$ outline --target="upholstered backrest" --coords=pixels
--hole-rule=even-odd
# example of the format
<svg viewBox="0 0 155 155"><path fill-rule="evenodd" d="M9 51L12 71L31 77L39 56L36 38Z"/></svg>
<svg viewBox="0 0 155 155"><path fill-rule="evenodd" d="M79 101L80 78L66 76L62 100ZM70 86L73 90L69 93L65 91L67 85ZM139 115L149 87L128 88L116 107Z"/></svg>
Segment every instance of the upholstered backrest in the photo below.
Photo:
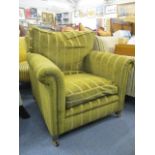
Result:
<svg viewBox="0 0 155 155"><path fill-rule="evenodd" d="M40 29L35 27L32 27L29 31L29 48L30 52L38 53L47 57L51 60L59 67L64 71L77 71L81 70L83 60L85 56L89 54L92 50L94 41L94 36L95 36L94 32L81 32L77 31L67 32L53 32L45 30Z"/></svg>

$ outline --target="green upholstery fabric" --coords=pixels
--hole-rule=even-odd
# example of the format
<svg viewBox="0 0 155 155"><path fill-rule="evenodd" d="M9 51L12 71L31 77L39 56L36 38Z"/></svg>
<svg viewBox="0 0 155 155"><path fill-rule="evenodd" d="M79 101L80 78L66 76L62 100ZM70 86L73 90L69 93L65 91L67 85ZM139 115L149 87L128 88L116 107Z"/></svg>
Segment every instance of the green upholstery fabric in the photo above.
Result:
<svg viewBox="0 0 155 155"><path fill-rule="evenodd" d="M64 75L58 67L51 61L45 57L39 54L29 53L28 54L28 59L30 71L30 76L33 94L36 99L41 112L51 135L55 136L59 134L58 124L58 120L62 120L64 118L65 114L65 100ZM59 115L58 112L58 108L59 110Z"/></svg>
<svg viewBox="0 0 155 155"><path fill-rule="evenodd" d="M82 114L84 112L92 110L96 108L102 107L109 104L110 105L111 103L118 102L119 100L119 99L118 95L109 95L111 96L106 96L98 98L95 100L90 101L85 103L86 104L79 104L78 106L72 107L67 109L66 114L67 118L69 116L72 116L76 114Z"/></svg>
<svg viewBox="0 0 155 155"><path fill-rule="evenodd" d="M107 52L101 53L103 52L94 51L90 53L85 60L84 65L85 71L94 75L98 76L103 77L112 81L118 86L120 99L120 109L122 109L124 104L124 98L126 91L127 82L129 74L131 71L132 67L134 63L134 59L132 59L126 56L124 56L113 54Z"/></svg>
<svg viewBox="0 0 155 155"><path fill-rule="evenodd" d="M91 101L98 98L108 95L113 95L118 93L118 88L110 81L100 77L85 73L79 73L81 74L77 74L67 75L65 77L65 89L66 103L66 107L68 108Z"/></svg>
<svg viewBox="0 0 155 155"><path fill-rule="evenodd" d="M28 60L30 71L30 75L33 93L33 94L37 101L40 110L50 133L53 136L58 136L64 133L88 123L106 116L112 113L117 112L122 110L124 105L124 99L126 88L127 81L130 70L134 60L128 58L128 57L116 55L109 53L93 51L90 48L88 52L83 58L80 70L73 69L69 70L69 67L66 71L58 62L54 62L55 59L52 58L52 54L47 55L46 50L44 52L46 53L41 53L41 48L39 47L35 52L31 51L28 55ZM89 75L92 76L95 83L99 83L101 78L105 83L112 84L113 89L108 89L108 94L111 90L112 94L100 97L90 101L85 101L85 103L70 107L67 108L66 95L71 95L69 89L71 88L76 92L70 83L80 80L80 86L83 90L87 87L81 84L87 84L90 79L85 77ZM57 43L59 48L55 50L59 53L61 50L63 55L64 46L61 48L62 42L59 40ZM37 44L38 40L37 41L36 36L33 36L27 40L34 42L33 45ZM82 46L87 47L91 41L93 45L93 37L91 37L90 42L81 42ZM63 38L71 38L71 33L62 33ZM49 40L50 41L43 45L50 44L50 46L55 46L53 41ZM76 32L79 37L81 37L89 34L83 34ZM49 37L49 32L45 34ZM76 99L72 95L72 99ZM98 84L102 87L104 85ZM88 83L92 86L93 84Z"/></svg>
<svg viewBox="0 0 155 155"><path fill-rule="evenodd" d="M93 47L94 36L94 32L80 32L76 31L68 32L52 32L44 30L35 27L31 29L30 28L29 34L30 40L29 47L29 51L34 53L38 53L43 55L47 57L55 63L64 71L76 71L81 70L83 59L89 53L90 53Z"/></svg>
<svg viewBox="0 0 155 155"><path fill-rule="evenodd" d="M109 104L104 104L104 102L102 102L106 100L101 100L102 106L99 106L95 108L91 108L92 104L96 104L100 101L98 100L93 101L95 102L91 102L86 105L89 107L89 110L87 110L83 112L81 112L74 114L74 111L76 111L76 108L72 108L68 111L73 111L73 114L67 117L66 116L64 121L59 123L59 130L60 134L62 134L66 132L74 129L78 127L82 126L98 119L100 119L106 116L118 111L119 101L115 101L111 103L108 102L110 101L107 101ZM77 107L78 108L82 111L82 105ZM109 100L109 98L107 99Z"/></svg>

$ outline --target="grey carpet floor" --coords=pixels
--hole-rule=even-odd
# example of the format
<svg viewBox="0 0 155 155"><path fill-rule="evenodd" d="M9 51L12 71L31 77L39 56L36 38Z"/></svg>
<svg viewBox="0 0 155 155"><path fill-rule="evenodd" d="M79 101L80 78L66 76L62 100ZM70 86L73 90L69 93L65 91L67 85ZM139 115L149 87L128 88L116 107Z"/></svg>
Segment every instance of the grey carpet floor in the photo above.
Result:
<svg viewBox="0 0 155 155"><path fill-rule="evenodd" d="M28 112L32 116L28 119L19 119L19 149L20 155L134 155L135 153L135 105L133 100L129 98L126 101L124 110L121 117L117 118L113 116L110 116L70 132L60 137L59 141L61 146L57 147L54 147L51 142L51 137L45 125L38 108L36 103L32 96L30 88L25 88L20 90L21 94L24 104L24 106Z"/></svg>

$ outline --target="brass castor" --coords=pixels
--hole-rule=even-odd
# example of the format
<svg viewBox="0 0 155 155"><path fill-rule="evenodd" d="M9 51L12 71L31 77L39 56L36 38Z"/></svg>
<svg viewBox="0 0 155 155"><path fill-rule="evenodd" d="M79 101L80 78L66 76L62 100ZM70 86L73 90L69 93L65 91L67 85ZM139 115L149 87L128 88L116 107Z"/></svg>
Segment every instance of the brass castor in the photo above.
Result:
<svg viewBox="0 0 155 155"><path fill-rule="evenodd" d="M59 146L58 137L53 137L52 140L53 145L57 147Z"/></svg>
<svg viewBox="0 0 155 155"><path fill-rule="evenodd" d="M116 117L120 117L122 113L120 112L122 111L117 111L119 112L115 112L114 115Z"/></svg>

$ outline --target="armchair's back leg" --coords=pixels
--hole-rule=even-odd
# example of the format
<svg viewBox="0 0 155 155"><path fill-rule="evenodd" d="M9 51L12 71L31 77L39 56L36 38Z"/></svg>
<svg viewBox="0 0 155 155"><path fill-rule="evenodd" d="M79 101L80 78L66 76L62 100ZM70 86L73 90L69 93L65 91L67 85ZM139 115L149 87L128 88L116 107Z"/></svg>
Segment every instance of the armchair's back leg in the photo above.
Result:
<svg viewBox="0 0 155 155"><path fill-rule="evenodd" d="M116 117L121 117L122 111L117 111L119 112L115 112L114 115Z"/></svg>

